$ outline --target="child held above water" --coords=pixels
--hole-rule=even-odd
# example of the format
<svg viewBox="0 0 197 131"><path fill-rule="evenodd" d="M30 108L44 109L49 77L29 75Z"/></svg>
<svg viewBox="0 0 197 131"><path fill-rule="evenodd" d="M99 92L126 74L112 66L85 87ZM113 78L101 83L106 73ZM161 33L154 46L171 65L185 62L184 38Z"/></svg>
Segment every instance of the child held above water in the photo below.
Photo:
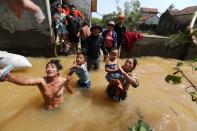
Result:
<svg viewBox="0 0 197 131"><path fill-rule="evenodd" d="M119 67L121 66L118 67L119 71L119 78L118 78L120 82L121 83L113 83L109 84L106 91L109 97L110 97L115 100L120 101L122 98L122 100L125 99L129 85L131 85L135 88L139 86L139 82L138 81L132 74L132 72L135 68L137 64L137 59L135 58L128 58L125 62L123 66ZM117 84L121 84L121 86L119 85ZM121 87L123 88L120 88Z"/></svg>

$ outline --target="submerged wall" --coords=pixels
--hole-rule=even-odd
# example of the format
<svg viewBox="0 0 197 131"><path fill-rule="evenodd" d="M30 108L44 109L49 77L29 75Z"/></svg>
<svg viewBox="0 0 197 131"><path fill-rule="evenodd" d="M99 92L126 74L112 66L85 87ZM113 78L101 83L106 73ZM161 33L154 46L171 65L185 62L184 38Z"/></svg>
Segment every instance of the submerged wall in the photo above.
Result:
<svg viewBox="0 0 197 131"><path fill-rule="evenodd" d="M128 51L129 56L134 56L138 57L143 56L158 56L167 58L184 59L193 59L196 55L197 57L197 49L196 47L192 47L187 51L185 47L179 47L171 49L170 47L176 44L177 43L172 42L169 37L154 36L146 35L145 35L143 39L134 43L132 49Z"/></svg>

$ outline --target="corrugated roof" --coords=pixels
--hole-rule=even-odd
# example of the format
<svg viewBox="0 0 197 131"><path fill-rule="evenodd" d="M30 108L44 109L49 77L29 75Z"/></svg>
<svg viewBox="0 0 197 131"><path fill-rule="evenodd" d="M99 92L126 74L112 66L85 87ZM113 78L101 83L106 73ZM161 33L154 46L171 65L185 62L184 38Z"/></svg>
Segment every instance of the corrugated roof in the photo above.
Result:
<svg viewBox="0 0 197 131"><path fill-rule="evenodd" d="M170 14L173 15L174 15L180 11L176 9L174 10L169 10Z"/></svg>
<svg viewBox="0 0 197 131"><path fill-rule="evenodd" d="M140 10L145 13L151 13L149 12L154 13L158 13L158 9L157 8L153 8L141 7L141 9Z"/></svg>
<svg viewBox="0 0 197 131"><path fill-rule="evenodd" d="M139 20L141 21L145 21L154 16L156 15L154 14L145 14L147 15L142 15Z"/></svg>
<svg viewBox="0 0 197 131"><path fill-rule="evenodd" d="M181 15L188 15L194 13L196 10L197 12L197 6L189 6L191 7L187 7L182 10L179 11L171 15L176 15L174 16Z"/></svg>

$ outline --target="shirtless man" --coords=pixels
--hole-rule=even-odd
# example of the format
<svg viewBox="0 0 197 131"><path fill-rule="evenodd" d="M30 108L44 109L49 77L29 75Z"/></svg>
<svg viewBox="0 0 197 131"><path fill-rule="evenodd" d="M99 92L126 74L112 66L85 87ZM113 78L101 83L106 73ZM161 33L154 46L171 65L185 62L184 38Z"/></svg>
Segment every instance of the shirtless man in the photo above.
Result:
<svg viewBox="0 0 197 131"><path fill-rule="evenodd" d="M16 76L10 73L2 80L7 81L20 85L27 86L27 85L36 86L38 87L43 97L44 101L44 105L45 109L50 110L52 110L58 108L64 101L64 90L66 89L72 94L73 92L70 86L66 86L67 84L67 79L59 76L59 69L60 71L63 67L62 66L57 59L53 59L47 63L46 68L46 76L45 76L42 78L27 78L19 76Z"/></svg>
<svg viewBox="0 0 197 131"><path fill-rule="evenodd" d="M83 26L80 31L81 43L81 50L83 51L86 47L85 41L91 34L90 28L86 22L85 23L84 21Z"/></svg>

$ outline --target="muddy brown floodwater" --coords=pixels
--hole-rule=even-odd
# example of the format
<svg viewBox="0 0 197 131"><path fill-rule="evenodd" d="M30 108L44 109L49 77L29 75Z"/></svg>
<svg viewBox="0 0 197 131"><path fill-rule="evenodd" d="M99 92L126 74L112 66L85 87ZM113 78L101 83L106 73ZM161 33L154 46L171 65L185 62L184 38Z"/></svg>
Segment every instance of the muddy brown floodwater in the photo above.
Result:
<svg viewBox="0 0 197 131"><path fill-rule="evenodd" d="M173 85L166 83L164 79L166 75L173 72L173 68L176 64L178 60L171 59L167 59L156 57L140 57L138 60L138 64L134 73L140 81L140 85L137 89L130 87L129 90L127 99L119 103L114 102L107 98L105 91L107 83L105 79L104 63L101 63L101 69L96 72L93 71L89 73L90 79L92 82L92 86L90 90L84 90L77 88L76 82L77 78L75 74L71 84L75 87L75 92L72 96L68 93L65 94L65 101L59 110L51 111L47 111L43 109L43 99L37 87L32 86L20 86L5 82L0 83L0 130L3 131L77 131L127 131L128 127L137 121L140 117L150 124L154 131L197 131L197 104L191 101L190 97L183 89L189 85L186 81L178 85ZM40 77L45 75L45 65L51 59L41 58L28 58L31 63L32 63L33 67L27 70L14 72L14 74L36 77ZM68 57L58 57L64 66L63 72L62 70L60 75L65 76L72 64L75 56L70 56ZM185 72L193 82L197 84L197 73L191 71L190 67L184 67ZM124 59L120 59L119 63L123 64Z"/></svg>

